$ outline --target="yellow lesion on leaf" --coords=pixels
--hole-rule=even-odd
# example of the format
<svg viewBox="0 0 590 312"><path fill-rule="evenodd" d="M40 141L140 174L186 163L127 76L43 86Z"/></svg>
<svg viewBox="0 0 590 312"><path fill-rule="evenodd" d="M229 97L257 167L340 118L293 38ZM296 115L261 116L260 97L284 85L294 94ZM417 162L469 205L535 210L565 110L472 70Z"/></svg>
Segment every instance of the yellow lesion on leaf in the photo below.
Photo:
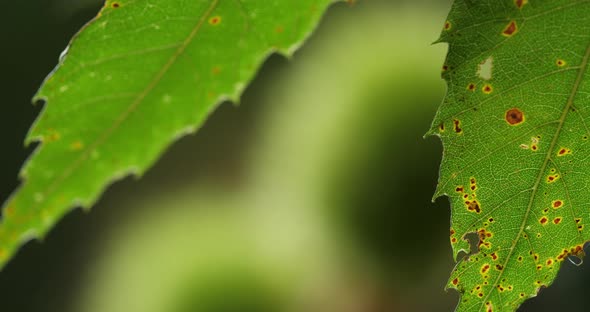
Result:
<svg viewBox="0 0 590 312"><path fill-rule="evenodd" d="M556 182L560 177L560 175L556 173L555 174L551 174L547 176L546 181L546 182L550 184Z"/></svg>
<svg viewBox="0 0 590 312"><path fill-rule="evenodd" d="M465 203L466 207L468 211L478 213L478 214L481 213L481 207L478 201L474 199L472 200L466 200Z"/></svg>
<svg viewBox="0 0 590 312"><path fill-rule="evenodd" d="M220 24L222 20L221 16L217 16L219 15L215 16L214 16L209 19L209 24L215 26Z"/></svg>
<svg viewBox="0 0 590 312"><path fill-rule="evenodd" d="M545 216L544 216L539 219L539 223L542 225L546 225L548 222L549 221L547 217Z"/></svg>
<svg viewBox="0 0 590 312"><path fill-rule="evenodd" d="M569 155L572 153L571 149L563 147L561 147L557 152L557 156L560 157L564 156Z"/></svg>
<svg viewBox="0 0 590 312"><path fill-rule="evenodd" d="M61 138L61 134L56 130L52 128L50 128L46 131L48 132L42 137L43 142L48 143L57 141Z"/></svg>
<svg viewBox="0 0 590 312"><path fill-rule="evenodd" d="M453 122L453 126L455 133L460 134L464 133L463 132L463 129L461 127L461 121L457 119L454 119Z"/></svg>
<svg viewBox="0 0 590 312"><path fill-rule="evenodd" d="M518 9L522 9L524 5L528 4L528 0L515 0L514 2Z"/></svg>
<svg viewBox="0 0 590 312"><path fill-rule="evenodd" d="M443 27L444 30L447 31L451 30L452 28L452 23L450 21L446 21Z"/></svg>
<svg viewBox="0 0 590 312"><path fill-rule="evenodd" d="M547 286L545 282L538 280L534 282L534 285L538 287L545 287Z"/></svg>
<svg viewBox="0 0 590 312"><path fill-rule="evenodd" d="M104 8L117 9L121 7L122 7L122 3L119 1L107 0L105 3Z"/></svg>
<svg viewBox="0 0 590 312"><path fill-rule="evenodd" d="M491 265L487 263L483 265L482 266L480 270L480 273L483 275L487 274L489 271L491 267Z"/></svg>
<svg viewBox="0 0 590 312"><path fill-rule="evenodd" d="M70 145L70 150L74 151L78 151L83 149L84 147L84 145L82 141L78 140L73 142Z"/></svg>
<svg viewBox="0 0 590 312"><path fill-rule="evenodd" d="M559 199L557 200L553 200L551 206L553 207L551 208L557 209L561 208L563 206L564 202L564 201Z"/></svg>
<svg viewBox="0 0 590 312"><path fill-rule="evenodd" d="M455 236L456 233L454 229L452 227L450 230L450 240L452 244L458 243L456 242L458 241L457 238Z"/></svg>
<svg viewBox="0 0 590 312"><path fill-rule="evenodd" d="M547 263L545 264L549 267L553 266L553 265L555 262L553 258L548 258L545 263Z"/></svg>

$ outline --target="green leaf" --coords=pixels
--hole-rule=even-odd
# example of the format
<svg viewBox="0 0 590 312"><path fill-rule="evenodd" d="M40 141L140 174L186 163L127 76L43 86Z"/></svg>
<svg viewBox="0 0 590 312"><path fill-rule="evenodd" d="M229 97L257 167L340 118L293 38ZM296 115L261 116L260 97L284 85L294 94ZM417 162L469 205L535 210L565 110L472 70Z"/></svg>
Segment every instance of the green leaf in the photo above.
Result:
<svg viewBox="0 0 590 312"><path fill-rule="evenodd" d="M225 100L236 101L263 61L274 51L290 56L311 32L326 9L334 0L311 0L233 1L219 0L197 1L167 0L156 1L140 0L108 0L98 16L75 37L57 69L45 82L34 99L44 101L47 105L27 136L27 144L38 140L41 144L21 171L22 185L5 204L0 225L0 269L22 244L33 238L41 238L67 212L77 206L90 207L108 184L130 174L141 176L173 141L196 130L219 103Z"/></svg>
<svg viewBox="0 0 590 312"><path fill-rule="evenodd" d="M528 298L536 296L540 289L551 284L564 260L570 255L583 256L583 244L590 239L590 197L586 191L590 185L590 146L588 141L590 118L590 74L587 69L590 56L590 1L483 0L479 1L456 0L443 30L440 42L449 42L449 53L442 73L448 84L448 93L428 133L442 137L444 152L436 196L447 195L451 200L452 210L451 243L455 259L461 251L469 252L470 246L465 235L474 232L474 244L478 247L474 254L461 258L452 273L447 287L457 289L462 295L457 311L513 311Z"/></svg>

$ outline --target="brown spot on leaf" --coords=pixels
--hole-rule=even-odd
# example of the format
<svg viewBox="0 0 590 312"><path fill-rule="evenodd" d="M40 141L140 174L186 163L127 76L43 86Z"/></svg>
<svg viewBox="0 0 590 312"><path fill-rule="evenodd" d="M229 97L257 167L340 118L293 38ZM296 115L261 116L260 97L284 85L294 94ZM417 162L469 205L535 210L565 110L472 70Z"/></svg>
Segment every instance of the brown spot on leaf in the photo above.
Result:
<svg viewBox="0 0 590 312"><path fill-rule="evenodd" d="M556 225L561 223L562 219L561 217L558 217L554 219L553 221L554 225L555 223Z"/></svg>
<svg viewBox="0 0 590 312"><path fill-rule="evenodd" d="M546 182L549 183L553 183L559 179L559 174L553 174L548 176Z"/></svg>
<svg viewBox="0 0 590 312"><path fill-rule="evenodd" d="M563 67L567 64L566 61L562 60L563 59L559 59L556 61L556 65L559 67Z"/></svg>
<svg viewBox="0 0 590 312"><path fill-rule="evenodd" d="M474 200L470 201L466 201L466 205L468 210L472 212L480 213L481 212L481 208L479 203L477 200Z"/></svg>
<svg viewBox="0 0 590 312"><path fill-rule="evenodd" d="M482 91L485 94L491 94L493 91L493 87L489 84L487 84L483 86Z"/></svg>
<svg viewBox="0 0 590 312"><path fill-rule="evenodd" d="M220 16L214 16L209 19L209 24L213 25L214 26L220 24L222 19L221 18Z"/></svg>
<svg viewBox="0 0 590 312"><path fill-rule="evenodd" d="M561 200L555 200L552 202L552 206L554 209L558 209L562 207L563 203L563 201Z"/></svg>
<svg viewBox="0 0 590 312"><path fill-rule="evenodd" d="M452 27L452 23L450 21L446 21L444 25L444 29L445 31L449 31Z"/></svg>
<svg viewBox="0 0 590 312"><path fill-rule="evenodd" d="M461 134L463 131L461 127L461 123L458 119L454 119L453 122L454 126L454 130L457 134Z"/></svg>
<svg viewBox="0 0 590 312"><path fill-rule="evenodd" d="M573 247L571 253L577 256L582 256L584 255L583 246L581 245L577 245Z"/></svg>
<svg viewBox="0 0 590 312"><path fill-rule="evenodd" d="M510 37L514 35L514 34L518 32L518 27L516 21L513 20L509 22L509 23L504 29L502 33L503 36Z"/></svg>
<svg viewBox="0 0 590 312"><path fill-rule="evenodd" d="M571 154L571 150L567 148L562 147L558 150L557 155L558 157L565 156Z"/></svg>
<svg viewBox="0 0 590 312"><path fill-rule="evenodd" d="M459 279L458 278L454 278L452 281L452 284L456 286L458 285L459 281Z"/></svg>
<svg viewBox="0 0 590 312"><path fill-rule="evenodd" d="M508 124L512 126L515 126L521 124L525 119L524 113L521 110L517 108L512 108L505 112L505 119Z"/></svg>
<svg viewBox="0 0 590 312"><path fill-rule="evenodd" d="M546 225L548 221L548 218L544 216L540 218L539 223L542 225Z"/></svg>
<svg viewBox="0 0 590 312"><path fill-rule="evenodd" d="M475 91L476 89L476 85L473 83L471 83L467 86L467 90L471 91Z"/></svg>

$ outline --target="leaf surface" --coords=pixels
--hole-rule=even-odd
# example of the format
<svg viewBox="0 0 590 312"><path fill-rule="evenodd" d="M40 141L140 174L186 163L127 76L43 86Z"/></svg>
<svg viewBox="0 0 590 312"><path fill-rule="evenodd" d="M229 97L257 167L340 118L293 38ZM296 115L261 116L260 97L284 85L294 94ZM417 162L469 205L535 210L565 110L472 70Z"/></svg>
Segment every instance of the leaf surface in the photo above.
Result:
<svg viewBox="0 0 590 312"><path fill-rule="evenodd" d="M535 296L540 289L551 284L564 260L571 255L583 256L583 244L590 239L590 197L587 191L590 185L590 74L587 69L590 57L590 1L496 0L456 0L442 32L440 41L449 43L449 51L442 73L448 85L448 92L428 134L441 136L444 147L439 183L435 197L448 195L452 205L451 244L456 259L461 251L469 253L470 247L466 234L475 233L476 252L459 260L446 287L456 289L462 294L457 311L513 311L528 298Z"/></svg>
<svg viewBox="0 0 590 312"><path fill-rule="evenodd" d="M236 101L263 61L273 52L291 55L311 32L328 6L337 0L272 0L268 1L226 0L189 1L185 0L108 0L98 15L75 37L56 70L48 77L36 96L35 101L43 100L46 106L27 136L27 143L39 141L40 145L21 171L22 185L5 203L0 228L0 269L23 243L33 238L42 238L63 215L75 207L91 207L108 184L130 174L141 176L174 140L196 130L219 103L225 100Z"/></svg>

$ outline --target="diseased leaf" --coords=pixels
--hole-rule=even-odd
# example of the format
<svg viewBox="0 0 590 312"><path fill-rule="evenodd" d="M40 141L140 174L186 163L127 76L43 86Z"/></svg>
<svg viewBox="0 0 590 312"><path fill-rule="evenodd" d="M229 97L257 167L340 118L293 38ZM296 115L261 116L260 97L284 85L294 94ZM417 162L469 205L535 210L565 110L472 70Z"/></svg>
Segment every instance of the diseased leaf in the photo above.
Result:
<svg viewBox="0 0 590 312"><path fill-rule="evenodd" d="M587 191L590 185L590 145L588 140L590 119L590 74L587 69L590 57L590 1L548 0L456 0L444 28L440 42L449 42L449 53L442 73L448 84L448 93L428 133L442 137L444 152L436 197L446 195L451 199L452 211L451 244L456 259L460 251L469 252L470 246L465 234L477 233L475 254L461 258L452 273L447 287L457 289L462 295L457 311L513 311L525 300L536 295L540 289L551 284L564 260L571 255L582 256L584 243L590 239L590 198Z"/></svg>
<svg viewBox="0 0 590 312"><path fill-rule="evenodd" d="M98 16L76 36L56 71L47 79L34 99L46 101L46 106L27 137L27 143L38 141L43 142L21 171L22 185L5 204L0 225L0 269L24 241L42 237L63 215L76 206L90 207L108 184L129 174L141 175L175 139L197 130L217 104L224 100L238 101L240 95L266 57L275 51L290 56L310 33L327 7L337 0L271 0L267 1L231 0L188 1L184 0L108 0Z"/></svg>

